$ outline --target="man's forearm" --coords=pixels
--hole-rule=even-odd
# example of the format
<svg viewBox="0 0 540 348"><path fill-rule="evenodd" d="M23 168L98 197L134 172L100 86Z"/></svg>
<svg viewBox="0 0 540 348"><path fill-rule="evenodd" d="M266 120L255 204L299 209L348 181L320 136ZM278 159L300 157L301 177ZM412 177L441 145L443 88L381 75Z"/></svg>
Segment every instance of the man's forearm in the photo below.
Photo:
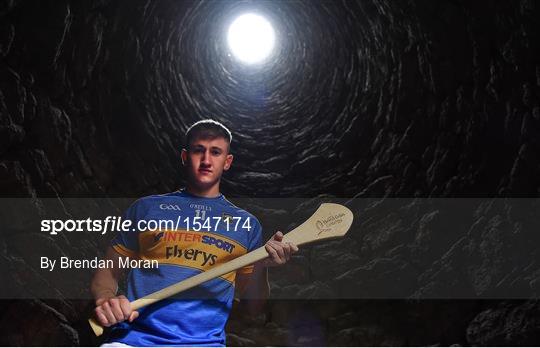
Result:
<svg viewBox="0 0 540 348"><path fill-rule="evenodd" d="M110 298L116 296L118 288L118 283L110 269L99 269L95 274L91 284L91 292L95 300L106 298Z"/></svg>
<svg viewBox="0 0 540 348"><path fill-rule="evenodd" d="M119 267L119 258L125 257L116 252L113 248L109 247L104 258L112 261L114 267L110 268L98 269L94 275L90 287L91 292L95 300L101 299L103 298L108 299L116 296L118 289L118 283L123 275L123 271Z"/></svg>

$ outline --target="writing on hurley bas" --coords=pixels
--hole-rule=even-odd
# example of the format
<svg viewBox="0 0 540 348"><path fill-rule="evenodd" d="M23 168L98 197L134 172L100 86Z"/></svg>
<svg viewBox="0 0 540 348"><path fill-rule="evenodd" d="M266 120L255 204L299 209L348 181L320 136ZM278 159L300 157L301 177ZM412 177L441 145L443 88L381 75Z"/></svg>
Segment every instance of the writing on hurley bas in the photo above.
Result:
<svg viewBox="0 0 540 348"><path fill-rule="evenodd" d="M114 268L114 261L109 259L104 260L97 257L90 259L74 259L64 256L57 259L53 259L48 257L40 257L40 265L41 269L47 269L52 272L57 266L61 269L87 269L110 268ZM147 260L124 258L119 257L117 264L119 268L158 268L159 264L157 260Z"/></svg>

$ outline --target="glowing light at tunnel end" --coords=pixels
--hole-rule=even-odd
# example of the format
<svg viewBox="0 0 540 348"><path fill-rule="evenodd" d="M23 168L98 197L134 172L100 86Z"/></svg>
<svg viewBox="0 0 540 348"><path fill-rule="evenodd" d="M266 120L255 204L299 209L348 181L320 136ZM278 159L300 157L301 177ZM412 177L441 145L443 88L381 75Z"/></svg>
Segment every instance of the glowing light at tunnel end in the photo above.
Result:
<svg viewBox="0 0 540 348"><path fill-rule="evenodd" d="M259 15L251 13L246 13L236 18L229 27L227 35L227 41L232 54L240 61L247 64L253 64L260 63L270 56L274 47L275 41L275 35L273 27L267 19Z"/></svg>

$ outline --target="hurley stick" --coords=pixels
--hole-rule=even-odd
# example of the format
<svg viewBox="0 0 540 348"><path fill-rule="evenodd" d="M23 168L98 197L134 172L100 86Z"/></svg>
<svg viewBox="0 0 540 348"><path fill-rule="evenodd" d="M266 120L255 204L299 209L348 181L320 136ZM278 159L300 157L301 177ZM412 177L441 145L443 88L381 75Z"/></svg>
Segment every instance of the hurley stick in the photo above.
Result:
<svg viewBox="0 0 540 348"><path fill-rule="evenodd" d="M283 242L292 242L298 246L309 243L343 236L347 232L351 225L353 220L353 213L345 206L333 203L323 203L315 212L314 214L303 223L288 233L284 235ZM178 293L194 287L202 283L249 265L266 258L269 256L264 246L226 263L169 286L163 289L131 302L131 308L135 310L172 296ZM95 334L99 337L103 332L103 328L94 318L90 318L89 322Z"/></svg>

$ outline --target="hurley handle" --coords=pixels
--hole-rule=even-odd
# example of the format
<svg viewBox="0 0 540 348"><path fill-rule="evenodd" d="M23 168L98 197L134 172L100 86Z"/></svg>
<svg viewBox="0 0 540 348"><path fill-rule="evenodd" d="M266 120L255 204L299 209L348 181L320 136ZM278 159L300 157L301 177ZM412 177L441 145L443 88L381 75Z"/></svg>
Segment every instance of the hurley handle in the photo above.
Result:
<svg viewBox="0 0 540 348"><path fill-rule="evenodd" d="M317 241L340 237L346 234L352 224L353 218L352 212L345 206L333 203L323 203L310 218L284 236L283 241L301 245ZM264 246L221 265L174 284L136 300L131 303L131 309L136 310L194 287L209 280L213 279L264 259L269 256ZM103 333L103 328L94 318L90 318L89 323L97 337Z"/></svg>

